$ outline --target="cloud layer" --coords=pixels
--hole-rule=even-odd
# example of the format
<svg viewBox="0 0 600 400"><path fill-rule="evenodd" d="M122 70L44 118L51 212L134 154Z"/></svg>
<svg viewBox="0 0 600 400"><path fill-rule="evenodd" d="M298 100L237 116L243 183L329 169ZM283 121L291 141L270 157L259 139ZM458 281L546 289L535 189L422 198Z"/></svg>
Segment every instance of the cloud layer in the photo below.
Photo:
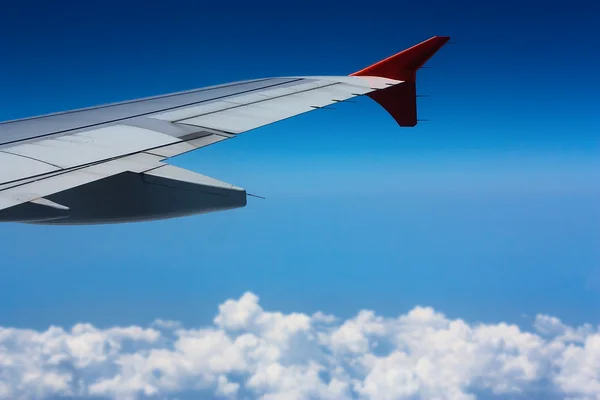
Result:
<svg viewBox="0 0 600 400"><path fill-rule="evenodd" d="M572 328L551 316L537 315L532 332L521 331L517 326L505 324L469 324L459 319L452 320L430 308L418 307L395 318L385 318L365 309L347 321L319 313L312 315L264 311L255 294L247 293L240 298L222 303L212 325L198 329L186 328L175 322L158 320L150 327L129 326L98 329L89 324L79 324L68 330L52 326L44 332L0 327L0 399L48 398L56 396L106 398L124 400L173 397L182 392L202 391L218 398L303 399L473 399L481 397L550 397L588 399L600 399L600 331L588 325Z"/></svg>

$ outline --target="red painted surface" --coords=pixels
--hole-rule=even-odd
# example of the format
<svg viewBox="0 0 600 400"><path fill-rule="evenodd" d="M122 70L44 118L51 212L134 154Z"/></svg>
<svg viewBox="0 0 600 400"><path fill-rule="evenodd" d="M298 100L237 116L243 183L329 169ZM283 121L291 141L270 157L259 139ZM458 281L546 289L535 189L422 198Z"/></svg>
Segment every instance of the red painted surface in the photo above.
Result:
<svg viewBox="0 0 600 400"><path fill-rule="evenodd" d="M398 124L403 127L413 127L417 125L417 116L416 89L415 82L408 82L385 89L366 94L387 110L389 114L393 117Z"/></svg>
<svg viewBox="0 0 600 400"><path fill-rule="evenodd" d="M445 36L436 36L352 74L349 76L375 76L404 81L406 82L389 88L367 94L391 114L400 126L406 126L411 127L417 125L416 88L416 71L442 47L447 43L450 38Z"/></svg>

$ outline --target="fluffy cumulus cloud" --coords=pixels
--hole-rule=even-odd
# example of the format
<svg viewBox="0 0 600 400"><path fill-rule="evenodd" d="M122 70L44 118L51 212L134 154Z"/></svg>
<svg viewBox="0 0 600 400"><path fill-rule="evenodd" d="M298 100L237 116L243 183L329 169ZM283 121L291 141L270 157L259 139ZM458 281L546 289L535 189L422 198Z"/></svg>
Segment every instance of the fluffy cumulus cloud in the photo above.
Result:
<svg viewBox="0 0 600 400"><path fill-rule="evenodd" d="M380 317L371 311L361 311L353 318L341 320L329 315L273 312L264 310L254 294L247 293L237 300L228 300L221 305L212 325L199 328L187 328L176 322L160 320L147 327L132 326L100 329L88 324L79 324L67 330L54 326L44 332L0 327L0 399L63 398L156 399L175 398L182 393L202 393L209 397L231 399L428 399L522 398L547 398L600 399L600 331L592 326L570 327L552 316L538 315L530 333L510 324L470 324L460 319L452 320L430 308L417 307L406 314L393 318Z"/></svg>

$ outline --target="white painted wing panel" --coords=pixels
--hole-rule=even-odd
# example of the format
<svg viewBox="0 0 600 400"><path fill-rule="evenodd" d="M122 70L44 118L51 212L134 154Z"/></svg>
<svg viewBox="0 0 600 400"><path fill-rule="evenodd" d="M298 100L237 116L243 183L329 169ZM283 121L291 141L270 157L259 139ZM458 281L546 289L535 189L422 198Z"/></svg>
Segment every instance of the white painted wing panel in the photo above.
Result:
<svg viewBox="0 0 600 400"><path fill-rule="evenodd" d="M176 143L171 145L149 151L147 152L149 153L158 155L162 157L167 158L171 157L191 151L197 148L187 142Z"/></svg>
<svg viewBox="0 0 600 400"><path fill-rule="evenodd" d="M233 110L228 110L216 113L193 118L192 119L183 121L183 122L197 126L206 127L236 134L274 122L274 120L260 114L249 115L242 111L237 109ZM252 106L246 106L243 108L250 107L254 107Z"/></svg>
<svg viewBox="0 0 600 400"><path fill-rule="evenodd" d="M79 169L54 175L43 179L36 180L0 191L0 210L66 190L102 179L124 172L129 171L138 173L150 170L164 165L159 161L160 157L144 153L140 153Z"/></svg>
<svg viewBox="0 0 600 400"><path fill-rule="evenodd" d="M9 182L18 180L59 170L59 169L48 164L20 156L8 153L0 152L0 178L0 183Z"/></svg>
<svg viewBox="0 0 600 400"><path fill-rule="evenodd" d="M110 164L109 168L115 168L121 172L128 171L136 173L140 173L146 171L165 165L165 164L160 161L165 158L152 154L142 153L132 154L132 155L114 160L108 163L100 164L98 165Z"/></svg>
<svg viewBox="0 0 600 400"><path fill-rule="evenodd" d="M178 121L195 116L222 110L236 106L236 104L226 101L213 101L215 102L205 103L194 106L153 115L150 117L153 118L174 122L172 121Z"/></svg>
<svg viewBox="0 0 600 400"><path fill-rule="evenodd" d="M261 105L251 105L238 109L228 110L216 113L193 118L183 121L184 123L223 131L236 134L270 124L277 121L310 111L315 109L303 103L295 101L296 107L281 107L280 109L270 108L262 102ZM290 103L287 98L285 103Z"/></svg>
<svg viewBox="0 0 600 400"><path fill-rule="evenodd" d="M363 76L359 78L364 80L368 83L371 88L378 89L384 89L390 86L393 86L402 83L403 81L379 77Z"/></svg>
<svg viewBox="0 0 600 400"><path fill-rule="evenodd" d="M345 85L339 84L330 86L325 86L305 92L298 92L286 96L259 102L192 118L180 121L182 123L191 124L196 126L209 128L237 134L297 115L334 103L334 100L344 100L354 96L351 92L352 88Z"/></svg>
<svg viewBox="0 0 600 400"><path fill-rule="evenodd" d="M150 116L154 118L174 122L179 121L236 107L240 105L244 105L267 100L271 98L276 98L296 94L300 92L307 91L311 92L320 88L333 85L335 82L327 81L310 81L297 84L293 86L277 88L270 88L254 93L246 93L232 96L222 100L206 103L180 109L157 114Z"/></svg>
<svg viewBox="0 0 600 400"><path fill-rule="evenodd" d="M266 94L271 98L286 96L292 94L296 93L299 91L291 87L282 87L280 88L273 88L263 92L262 93Z"/></svg>
<svg viewBox="0 0 600 400"><path fill-rule="evenodd" d="M289 98L272 100L204 116L197 117L184 122L205 127L210 127L214 129L218 129L237 134L285 119L314 110L307 102L291 97Z"/></svg>
<svg viewBox="0 0 600 400"><path fill-rule="evenodd" d="M353 97L359 95L361 95L372 92L374 90L366 87L355 86L347 84L338 84L340 85L330 86L320 90L325 90L338 95L339 96L345 96L343 95L349 96L345 98Z"/></svg>
<svg viewBox="0 0 600 400"><path fill-rule="evenodd" d="M0 210L6 209L19 204L24 203L21 201L19 201L15 199L10 196L5 194L2 192L0 192Z"/></svg>
<svg viewBox="0 0 600 400"><path fill-rule="evenodd" d="M337 90L337 91L331 87L328 87L306 93L301 93L289 97L303 102L313 107L320 107L328 105L333 103L337 100L345 100L354 96L350 94Z"/></svg>
<svg viewBox="0 0 600 400"><path fill-rule="evenodd" d="M312 80L312 78L310 78L306 77L307 81L303 81L290 87L292 89L299 92L301 91L305 91L314 89L333 84L337 83L335 82L319 80Z"/></svg>
<svg viewBox="0 0 600 400"><path fill-rule="evenodd" d="M182 154L199 148L203 147L228 139L228 137L213 134L211 135L195 139L189 141L176 143L171 145L151 150L150 153L158 155L167 158Z"/></svg>
<svg viewBox="0 0 600 400"><path fill-rule="evenodd" d="M114 170L107 171L109 162L102 164L54 176L4 190L0 192L0 210L6 208L52 194L104 178L104 177L120 173Z"/></svg>
<svg viewBox="0 0 600 400"><path fill-rule="evenodd" d="M249 104L266 100L276 96L272 95L268 90L263 92L246 94L241 95L232 97L226 100L229 103L233 105L242 105Z"/></svg>
<svg viewBox="0 0 600 400"><path fill-rule="evenodd" d="M20 155L42 161L63 168L68 168L138 152L152 148L178 142L177 138L151 130L127 125L116 125L79 133L69 136L43 140L36 142L23 144L7 148L5 151L14 154Z"/></svg>
<svg viewBox="0 0 600 400"><path fill-rule="evenodd" d="M374 89L383 89L390 86L398 84L404 82L402 81L381 77L371 76L312 76L311 79L317 79L323 81L327 81L343 83L355 86Z"/></svg>

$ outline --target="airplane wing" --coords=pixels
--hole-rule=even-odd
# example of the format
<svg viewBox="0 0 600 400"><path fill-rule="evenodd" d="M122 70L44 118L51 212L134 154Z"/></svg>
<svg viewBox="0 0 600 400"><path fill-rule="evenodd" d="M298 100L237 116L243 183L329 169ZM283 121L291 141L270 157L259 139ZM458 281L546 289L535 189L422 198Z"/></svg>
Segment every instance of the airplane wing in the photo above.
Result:
<svg viewBox="0 0 600 400"><path fill-rule="evenodd" d="M244 189L165 163L168 158L231 138L247 131L358 96L367 95L384 107L402 127L417 125L415 83L417 70L450 39L437 36L349 76L321 76L272 78L238 82L159 96L17 120L0 123L0 221L46 224L89 224L126 222L159 219L242 207L246 205L246 193Z"/></svg>

